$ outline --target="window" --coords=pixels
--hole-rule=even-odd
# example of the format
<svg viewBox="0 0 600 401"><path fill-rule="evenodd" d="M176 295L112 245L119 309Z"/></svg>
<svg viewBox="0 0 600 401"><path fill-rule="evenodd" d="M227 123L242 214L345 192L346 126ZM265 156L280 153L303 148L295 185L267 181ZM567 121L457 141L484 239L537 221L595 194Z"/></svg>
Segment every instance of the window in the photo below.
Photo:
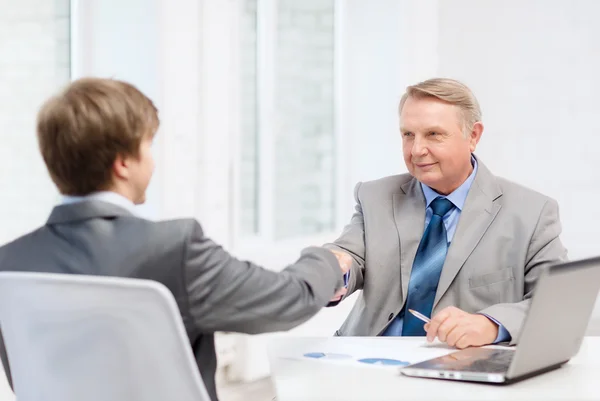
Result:
<svg viewBox="0 0 600 401"><path fill-rule="evenodd" d="M259 216L259 178L258 173L259 169L258 150L258 98L257 85L258 81L257 72L257 0L242 0L240 39L241 105L240 115L241 135L240 157L241 167L239 173L241 177L240 181L240 219L239 224L242 235L258 234L259 230L258 222Z"/></svg>
<svg viewBox="0 0 600 401"><path fill-rule="evenodd" d="M70 78L70 0L19 0L5 5L0 14L0 107L0 130L2 134L2 145L0 149L0 186L2 194L0 244L10 240L42 224L57 199L57 192L47 174L38 150L35 132L36 114L43 101L61 87L68 83Z"/></svg>
<svg viewBox="0 0 600 401"><path fill-rule="evenodd" d="M334 0L240 0L241 19L240 40L240 142L238 175L237 224L240 237L262 237L271 240L280 240L310 236L333 231L336 226L336 182L335 81Z"/></svg>

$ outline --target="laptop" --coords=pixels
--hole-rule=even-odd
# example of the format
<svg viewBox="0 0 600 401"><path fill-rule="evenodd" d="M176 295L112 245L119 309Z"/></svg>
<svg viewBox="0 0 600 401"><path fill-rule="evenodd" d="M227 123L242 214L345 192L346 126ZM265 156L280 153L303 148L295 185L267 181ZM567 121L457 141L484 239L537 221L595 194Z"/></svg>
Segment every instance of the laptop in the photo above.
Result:
<svg viewBox="0 0 600 401"><path fill-rule="evenodd" d="M401 373L406 376L489 383L506 384L517 381L558 368L567 362L578 352L584 337L600 286L600 257L587 259L554 265L543 269L540 275L525 322L515 347L469 348L440 357L407 366L401 369Z"/></svg>

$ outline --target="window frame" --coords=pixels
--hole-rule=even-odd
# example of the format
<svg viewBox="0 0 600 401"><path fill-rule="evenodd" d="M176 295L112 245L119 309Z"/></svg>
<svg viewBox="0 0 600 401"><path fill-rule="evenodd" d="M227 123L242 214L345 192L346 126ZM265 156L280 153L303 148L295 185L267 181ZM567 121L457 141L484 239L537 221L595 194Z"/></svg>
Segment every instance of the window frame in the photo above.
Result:
<svg viewBox="0 0 600 401"><path fill-rule="evenodd" d="M334 195L334 224L332 230L315 234L295 236L291 238L278 239L275 235L274 207L275 199L274 189L275 155L275 84L274 79L277 66L275 59L277 28L277 0L257 0L257 127L258 178L256 185L259 192L257 203L257 233L253 234L242 233L241 222L241 175L242 161L241 146L243 133L239 127L234 134L234 152L232 182L233 200L231 205L232 239L236 254L256 260L264 259L261 254L264 249L277 247L281 254L289 254L293 249L296 253L300 248L309 244L320 245L336 238L342 228L347 222L349 217L342 209L345 200L348 174L349 161L344 159L344 122L341 116L341 101L343 97L342 40L344 5L344 0L334 0L334 15L333 40L334 46L333 69L334 103L333 128L335 156ZM240 70L235 72L235 93L241 93ZM239 98L236 117L240 122Z"/></svg>

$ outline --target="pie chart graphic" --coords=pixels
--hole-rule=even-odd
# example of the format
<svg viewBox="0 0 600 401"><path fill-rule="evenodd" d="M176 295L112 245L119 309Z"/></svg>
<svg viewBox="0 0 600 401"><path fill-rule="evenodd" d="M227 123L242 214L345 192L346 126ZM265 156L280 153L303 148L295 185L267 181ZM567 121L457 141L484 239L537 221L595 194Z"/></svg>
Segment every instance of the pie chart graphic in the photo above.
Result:
<svg viewBox="0 0 600 401"><path fill-rule="evenodd" d="M353 357L350 355L334 353L312 352L311 352L309 353L304 354L304 357L316 359L350 359Z"/></svg>
<svg viewBox="0 0 600 401"><path fill-rule="evenodd" d="M358 362L375 365L392 366L404 366L409 365L409 362L399 360L395 359L379 358L365 358L363 359L358 359Z"/></svg>

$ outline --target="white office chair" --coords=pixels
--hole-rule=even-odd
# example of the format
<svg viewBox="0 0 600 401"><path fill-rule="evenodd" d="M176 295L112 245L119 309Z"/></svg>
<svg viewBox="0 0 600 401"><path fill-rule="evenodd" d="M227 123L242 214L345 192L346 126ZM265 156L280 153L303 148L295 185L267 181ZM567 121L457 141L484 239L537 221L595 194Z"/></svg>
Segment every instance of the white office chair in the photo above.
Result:
<svg viewBox="0 0 600 401"><path fill-rule="evenodd" d="M176 303L170 291L160 283L147 280L89 276L32 273L0 272L0 323L6 345L17 401L210 401L200 375Z"/></svg>

